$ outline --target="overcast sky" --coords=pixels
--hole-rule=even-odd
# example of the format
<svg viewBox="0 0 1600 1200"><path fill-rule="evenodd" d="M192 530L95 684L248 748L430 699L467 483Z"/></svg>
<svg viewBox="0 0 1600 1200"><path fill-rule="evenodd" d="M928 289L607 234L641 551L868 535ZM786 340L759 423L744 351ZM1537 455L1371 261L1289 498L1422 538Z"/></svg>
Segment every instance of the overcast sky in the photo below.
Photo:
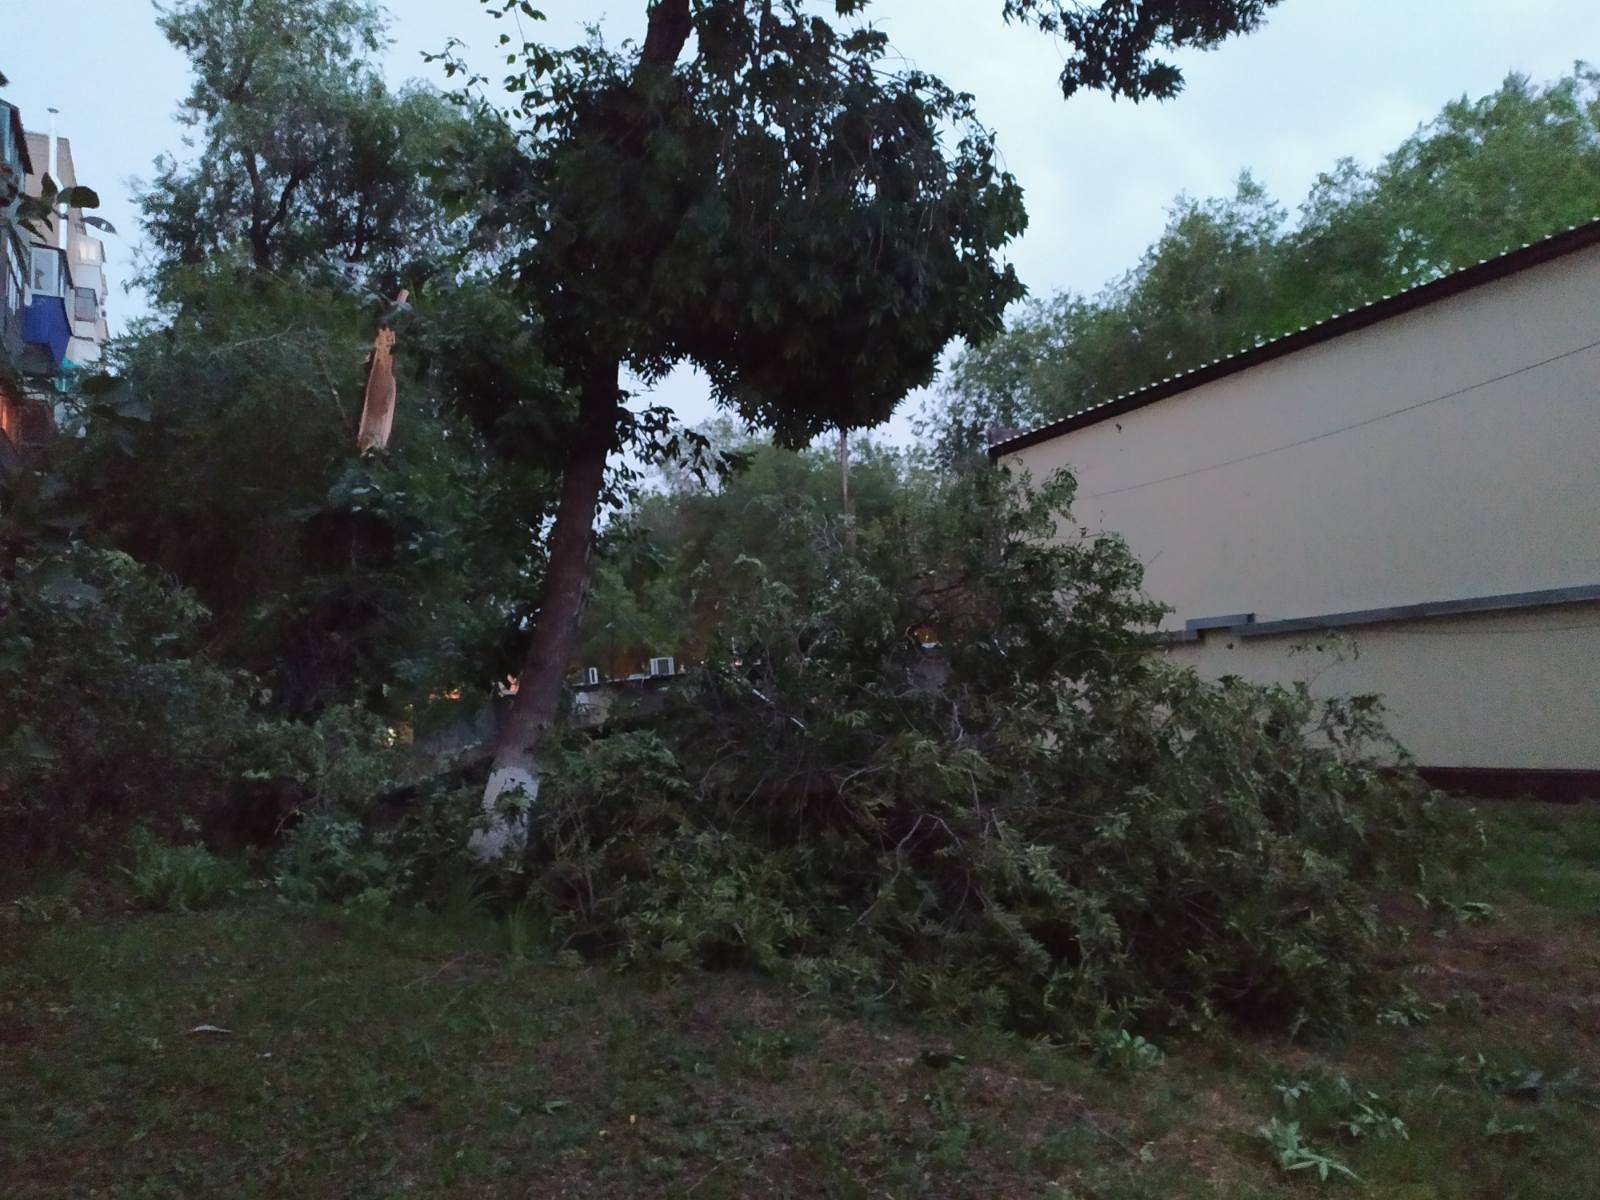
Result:
<svg viewBox="0 0 1600 1200"><path fill-rule="evenodd" d="M1129 267L1160 231L1169 202L1181 191L1198 196L1226 193L1240 170L1247 167L1292 209L1318 173L1345 154L1372 163L1452 98L1489 92L1513 69L1545 81L1569 70L1576 58L1600 59L1600 3L1579 0L1284 0L1262 31L1208 54L1182 56L1189 86L1176 101L1135 106L1085 94L1063 103L1056 82L1062 52L1045 37L1001 23L1000 0L873 0L868 11L906 57L977 97L980 114L997 131L1005 160L1026 191L1031 227L1010 253L1023 280L1035 295L1066 289L1092 292ZM147 175L157 153L182 149L172 112L187 87L185 63L159 36L148 0L78 0L69 6L39 8L37 20L8 22L0 63L29 128L44 129L49 105L60 108L60 132L70 136L81 180L100 189L104 215L122 232L107 245L114 288L128 277L139 236L130 180ZM418 56L456 36L475 49L472 58L494 73L493 43L504 23L490 20L476 0L389 0L393 42L385 63L392 80L438 77ZM529 32L552 41L570 41L581 22L600 20L611 39L641 33L644 0L541 0L550 22ZM660 395L693 422L711 413L703 388L686 371L663 384ZM113 294L112 329L143 309L140 297ZM890 435L904 438L914 398L891 423Z"/></svg>

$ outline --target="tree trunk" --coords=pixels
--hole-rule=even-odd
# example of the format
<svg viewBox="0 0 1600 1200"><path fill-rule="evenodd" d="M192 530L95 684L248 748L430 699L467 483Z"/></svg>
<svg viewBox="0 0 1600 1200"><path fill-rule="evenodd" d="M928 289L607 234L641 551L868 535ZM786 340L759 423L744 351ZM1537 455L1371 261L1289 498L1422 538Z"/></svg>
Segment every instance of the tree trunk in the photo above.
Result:
<svg viewBox="0 0 1600 1200"><path fill-rule="evenodd" d="M613 358L587 373L582 386L579 434L565 465L556 519L552 532L542 599L511 710L496 742L491 771L482 802L487 826L473 836L469 848L480 861L493 860L525 846L529 813L537 799L540 782L540 742L557 715L564 677L575 653L580 620L589 585L595 514L602 488L607 457L616 444L620 362ZM647 10L648 29L635 75L635 84L673 68L693 28L689 0L650 0Z"/></svg>
<svg viewBox="0 0 1600 1200"><path fill-rule="evenodd" d="M601 494L607 460L615 440L619 367L615 361L595 371L582 388L579 436L565 466L547 562L540 607L533 624L529 647L509 712L496 740L490 776L482 799L487 827L474 834L469 849L482 862L521 850L526 840L529 811L537 800L540 782L540 743L558 715L564 678L576 651L580 622L589 587L595 516Z"/></svg>
<svg viewBox="0 0 1600 1200"><path fill-rule="evenodd" d="M842 514L846 548L853 553L856 547L856 535L854 521L850 503L849 484L849 453L848 430L841 425L839 435L839 448L838 452L841 475L842 503Z"/></svg>
<svg viewBox="0 0 1600 1200"><path fill-rule="evenodd" d="M271 246L265 223L265 198L263 184L255 155L252 150L242 156L247 175L251 184L249 237L253 266L257 272L266 273L271 271Z"/></svg>

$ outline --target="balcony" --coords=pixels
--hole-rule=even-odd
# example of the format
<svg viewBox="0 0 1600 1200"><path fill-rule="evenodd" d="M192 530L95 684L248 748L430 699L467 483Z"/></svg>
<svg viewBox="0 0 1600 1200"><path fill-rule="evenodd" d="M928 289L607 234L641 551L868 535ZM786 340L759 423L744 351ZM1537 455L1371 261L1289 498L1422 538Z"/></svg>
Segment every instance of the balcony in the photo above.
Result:
<svg viewBox="0 0 1600 1200"><path fill-rule="evenodd" d="M32 165L27 153L20 115L14 106L0 100L0 372L15 369L20 363L23 350L23 311L26 298L29 257L27 240L13 218Z"/></svg>
<svg viewBox="0 0 1600 1200"><path fill-rule="evenodd" d="M26 293L23 263L25 259L26 248L21 239L0 220L0 370L19 365L23 350L23 313Z"/></svg>
<svg viewBox="0 0 1600 1200"><path fill-rule="evenodd" d="M22 336L24 344L23 366L28 372L51 373L63 366L73 330L68 304L73 294L72 276L66 253L57 248L35 244L31 247L30 298L24 310Z"/></svg>

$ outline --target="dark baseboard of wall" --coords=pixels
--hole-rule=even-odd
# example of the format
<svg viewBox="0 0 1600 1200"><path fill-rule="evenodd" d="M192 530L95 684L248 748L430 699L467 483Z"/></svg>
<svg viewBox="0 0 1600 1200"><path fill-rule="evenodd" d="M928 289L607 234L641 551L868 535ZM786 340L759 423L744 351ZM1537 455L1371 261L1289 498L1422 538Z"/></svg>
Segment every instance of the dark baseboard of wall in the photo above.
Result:
<svg viewBox="0 0 1600 1200"><path fill-rule="evenodd" d="M1522 798L1561 803L1600 802L1600 770L1551 770L1421 767L1418 772L1427 782L1444 791L1484 799L1517 799Z"/></svg>

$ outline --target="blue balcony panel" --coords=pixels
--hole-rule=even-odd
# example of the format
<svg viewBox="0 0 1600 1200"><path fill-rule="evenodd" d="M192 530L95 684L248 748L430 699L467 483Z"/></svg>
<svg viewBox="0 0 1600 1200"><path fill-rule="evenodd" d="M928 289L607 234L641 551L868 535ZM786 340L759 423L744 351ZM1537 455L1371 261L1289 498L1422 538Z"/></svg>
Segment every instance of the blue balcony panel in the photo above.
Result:
<svg viewBox="0 0 1600 1200"><path fill-rule="evenodd" d="M51 368L59 368L63 363L72 332L65 301L60 297L36 294L25 307L23 325L23 340L26 345L47 347Z"/></svg>

